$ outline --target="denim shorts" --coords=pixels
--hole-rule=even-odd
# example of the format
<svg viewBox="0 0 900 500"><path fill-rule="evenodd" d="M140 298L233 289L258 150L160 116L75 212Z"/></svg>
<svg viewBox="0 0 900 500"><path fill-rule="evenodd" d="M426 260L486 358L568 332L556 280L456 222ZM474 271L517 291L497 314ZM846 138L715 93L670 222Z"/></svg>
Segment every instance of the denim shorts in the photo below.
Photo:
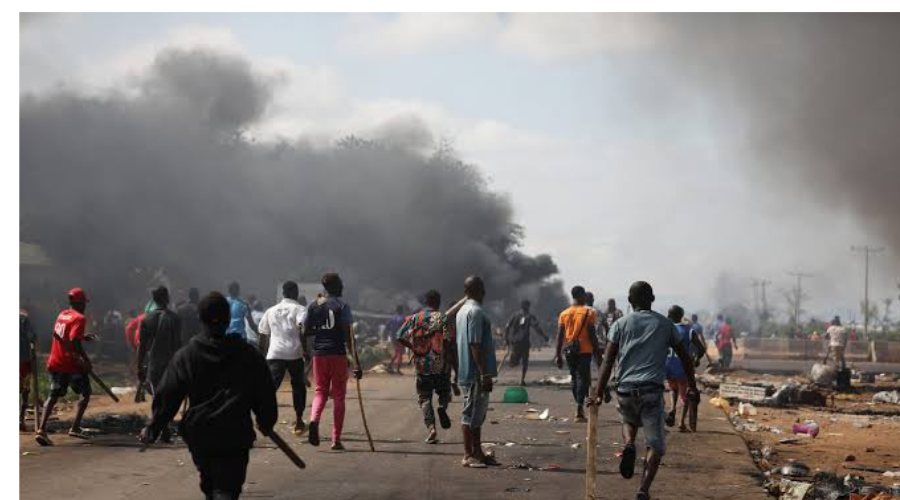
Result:
<svg viewBox="0 0 900 500"><path fill-rule="evenodd" d="M643 427L644 436L648 447L653 449L661 456L665 454L665 420L664 391L645 394L638 396L621 393L618 394L618 410L625 424L635 427Z"/></svg>
<svg viewBox="0 0 900 500"><path fill-rule="evenodd" d="M481 428L486 418L490 394L491 393L483 391L480 381L470 384L460 386L464 396L464 405L462 415L462 424L474 429Z"/></svg>

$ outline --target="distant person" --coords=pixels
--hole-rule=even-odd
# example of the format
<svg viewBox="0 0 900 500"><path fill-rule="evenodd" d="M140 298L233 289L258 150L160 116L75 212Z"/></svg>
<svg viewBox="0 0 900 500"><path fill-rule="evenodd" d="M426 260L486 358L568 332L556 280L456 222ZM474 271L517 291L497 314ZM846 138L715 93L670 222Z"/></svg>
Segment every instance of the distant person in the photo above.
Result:
<svg viewBox="0 0 900 500"><path fill-rule="evenodd" d="M36 351L37 338L27 310L21 307L20 312L20 376L19 383L21 403L19 423L21 432L26 432L26 427L25 420L32 384L31 377L34 376L35 368L31 363Z"/></svg>
<svg viewBox="0 0 900 500"><path fill-rule="evenodd" d="M277 421L278 409L272 377L262 356L240 337L225 335L232 318L230 304L220 293L212 292L198 303L198 307L203 331L176 354L157 387L152 406L152 416L139 438L144 443L153 443L174 419L186 397L189 405L178 426L200 476L200 488L207 499L224 500L238 499L245 481L250 450L256 438L250 413L256 416L257 427L264 436L269 435Z"/></svg>
<svg viewBox="0 0 900 500"><path fill-rule="evenodd" d="M401 305L397 305L394 313L389 320L386 326L386 330L391 342L393 350L393 355L387 367L387 373L394 373L402 375L401 368L405 347L398 340L397 332L406 320L404 307ZM393 368L396 363L396 369Z"/></svg>
<svg viewBox="0 0 900 500"><path fill-rule="evenodd" d="M250 305L246 302L240 299L240 285L236 282L232 282L228 287L228 295L227 299L230 306L231 314L231 321L225 335L240 337L258 349L258 331L257 326L252 318ZM247 329L248 325L252 334L248 335Z"/></svg>
<svg viewBox="0 0 900 500"><path fill-rule="evenodd" d="M700 322L697 314L691 314L691 324L690 326L692 338L692 344L693 348L691 352L692 356L694 359L695 367L699 365L701 360L707 351L707 346L704 334L704 328Z"/></svg>
<svg viewBox="0 0 900 500"><path fill-rule="evenodd" d="M682 365L681 360L674 349L670 348L666 362L666 378L669 389L672 393L672 409L666 417L666 425L670 427L674 426L676 418L678 399L683 402L682 414L679 428L679 432L687 432L686 420L689 406L688 395L688 384L687 375ZM692 349L692 331L689 326L682 323L684 312L683 308L674 304L668 311L668 317L675 326L679 342L686 352L691 353Z"/></svg>
<svg viewBox="0 0 900 500"><path fill-rule="evenodd" d="M88 300L85 292L80 288L74 288L68 291L69 308L60 312L53 327L51 351L46 366L50 379L50 391L42 412L40 425L36 432L35 440L42 446L49 446L53 445L46 432L47 424L58 399L65 396L70 388L80 396L76 408L76 413L67 435L81 439L89 439L81 427L82 420L89 403L92 392L89 374L92 370L92 364L81 342L93 340L94 336L86 333L87 321L84 314Z"/></svg>
<svg viewBox="0 0 900 500"><path fill-rule="evenodd" d="M571 389L576 405L574 421L578 423L586 422L584 411L584 403L590 391L591 379L591 360L595 359L599 368L601 357L598 341L594 328L596 322L595 311L586 305L586 292L582 286L576 286L570 291L574 304L559 314L559 330L557 336L556 354L555 358L557 367L562 368L564 359L572 376Z"/></svg>
<svg viewBox="0 0 900 500"><path fill-rule="evenodd" d="M137 315L137 310L133 310L130 314L132 318L126 323L125 334L127 344L131 347L132 353L132 362L133 375L137 377L136 388L134 399L134 403L141 403L145 401L145 391L144 382L140 380L137 357L138 353L140 338L140 324L146 316L145 311Z"/></svg>
<svg viewBox="0 0 900 500"><path fill-rule="evenodd" d="M306 384L305 367L309 360L309 355L302 337L302 325L308 310L297 302L299 287L295 281L285 281L282 286L283 300L265 311L258 324L261 339L267 339L262 343L268 345L266 359L276 390L280 388L286 372L290 375L293 408L295 415L293 434L299 436L306 432L306 425L302 418L306 403Z"/></svg>
<svg viewBox="0 0 900 500"><path fill-rule="evenodd" d="M329 396L333 399L332 450L344 450L341 437L345 413L346 388L349 376L348 372L347 349L351 349L355 366L354 375L358 381L363 375L356 351L353 347L352 328L353 318L350 306L342 298L344 286L338 273L326 273L321 280L326 293L321 296L308 308L303 327L303 335L313 339L313 370L315 378L315 395L311 411L308 440L314 446L320 445L319 422Z"/></svg>
<svg viewBox="0 0 900 500"><path fill-rule="evenodd" d="M733 356L733 350L736 351L738 347L733 332L732 322L731 318L727 318L719 326L715 337L717 348L719 352L719 365L723 368L730 368Z"/></svg>
<svg viewBox="0 0 900 500"><path fill-rule="evenodd" d="M605 311L604 316L604 328L607 333L610 330L613 324L619 319L623 317L623 312L619 309L617 307L615 299L611 298L608 300L606 313Z"/></svg>
<svg viewBox="0 0 900 500"><path fill-rule="evenodd" d="M157 307L145 316L140 325L141 337L138 352L138 377L142 385L146 383L150 393L155 395L162 378L175 354L182 346L182 331L179 316L168 307L170 300L168 290L165 286L160 286L152 291L152 298ZM168 428L162 430L161 439L165 442L171 442L171 434Z"/></svg>
<svg viewBox="0 0 900 500"><path fill-rule="evenodd" d="M638 428L643 427L647 450L640 489L636 500L650 500L649 491L665 452L664 400L666 367L669 348L674 349L687 376L689 397L698 397L692 362L688 353L679 340L677 331L671 320L651 310L655 298L652 288L647 282L639 281L631 285L629 292L629 301L635 311L613 324L602 367L597 393L598 401L608 383L615 367L617 381L618 410L622 419L625 443L619 468L622 476L627 479L633 476L636 457L635 441Z"/></svg>
<svg viewBox="0 0 900 500"><path fill-rule="evenodd" d="M446 411L451 400L451 372L456 373L458 382L458 369L455 345L454 329L449 323L457 310L451 310L446 313L440 313L441 295L435 290L429 290L424 297L425 307L407 318L396 334L398 341L411 350L411 355L416 371L416 388L419 405L423 413L424 422L428 432L425 442L429 444L438 444L438 439L433 402L433 397L437 395L438 401L437 413L442 429L450 429L451 421Z"/></svg>
<svg viewBox="0 0 900 500"><path fill-rule="evenodd" d="M180 320L182 343L185 344L192 338L200 333L202 329L199 317L199 311L198 307L200 298L200 294L197 288L191 287L188 292L188 300L177 307L177 313Z"/></svg>
<svg viewBox="0 0 900 500"><path fill-rule="evenodd" d="M520 385L526 385L525 377L527 373L531 346L531 331L534 330L545 342L549 342L549 337L541 330L538 320L530 311L531 303L527 300L523 300L520 305L520 310L512 314L507 322L504 334L504 339L510 352L509 366L513 368L517 367L521 361L521 370Z"/></svg>
<svg viewBox="0 0 900 500"><path fill-rule="evenodd" d="M859 336L858 332L856 328L851 328L848 337L850 342L855 342L859 341Z"/></svg>
<svg viewBox="0 0 900 500"><path fill-rule="evenodd" d="M257 328L257 333L259 333L259 323L264 314L266 309L262 301L255 297L250 301L251 309L250 314L253 321ZM268 351L268 337L264 337L259 334L256 337L256 342L251 342L251 344L256 346L264 356Z"/></svg>
<svg viewBox="0 0 900 500"><path fill-rule="evenodd" d="M103 337L110 339L120 339L124 331L124 317L121 312L116 309L111 309L103 316L103 325L102 329L103 333ZM123 344L117 343L114 346L114 351L117 355L122 353L120 349Z"/></svg>
<svg viewBox="0 0 900 500"><path fill-rule="evenodd" d="M461 423L465 452L462 462L463 467L476 468L500 465L494 457L486 455L482 448L482 427L486 418L490 393L493 387L493 377L497 377L497 363L491 324L482 306L486 291L483 280L477 276L469 276L464 283L464 289L467 300L458 313L456 319L457 349L459 360L459 384L462 389L464 400Z"/></svg>
<svg viewBox="0 0 900 500"><path fill-rule="evenodd" d="M605 350L606 338L606 330L604 327L604 314L599 308L594 305L595 298L593 293L587 290L586 295L586 306L594 310L596 317L594 325L595 334L598 339L598 343L601 354Z"/></svg>
<svg viewBox="0 0 900 500"><path fill-rule="evenodd" d="M834 356L834 360L841 370L846 369L845 355L846 337L846 331L842 324L839 316L835 316L826 331L826 335L828 339L828 351L825 358L829 358L829 354Z"/></svg>

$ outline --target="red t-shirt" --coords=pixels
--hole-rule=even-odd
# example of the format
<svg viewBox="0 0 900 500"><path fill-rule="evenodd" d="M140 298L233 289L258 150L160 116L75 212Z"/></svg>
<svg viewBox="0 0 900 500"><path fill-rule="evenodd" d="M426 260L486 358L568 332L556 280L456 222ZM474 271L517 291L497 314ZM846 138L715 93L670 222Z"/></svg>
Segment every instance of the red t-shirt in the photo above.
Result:
<svg viewBox="0 0 900 500"><path fill-rule="evenodd" d="M140 329L140 325L146 313L142 313L127 323L125 328L126 340L133 350L137 350L139 345Z"/></svg>
<svg viewBox="0 0 900 500"><path fill-rule="evenodd" d="M47 362L47 368L48 372L69 373L80 373L84 371L80 356L75 350L71 342L84 340L86 322L84 315L72 309L67 309L60 313L53 328L52 345L50 355Z"/></svg>
<svg viewBox="0 0 900 500"><path fill-rule="evenodd" d="M730 347L732 342L731 338L732 332L732 327L727 324L723 324L719 329L719 339L717 344L717 348L720 349Z"/></svg>

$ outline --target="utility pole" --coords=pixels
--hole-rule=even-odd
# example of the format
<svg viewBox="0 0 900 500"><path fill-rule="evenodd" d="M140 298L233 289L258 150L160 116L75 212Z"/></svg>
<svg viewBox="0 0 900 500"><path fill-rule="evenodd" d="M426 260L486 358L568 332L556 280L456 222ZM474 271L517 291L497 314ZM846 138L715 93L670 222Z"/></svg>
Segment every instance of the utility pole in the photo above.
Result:
<svg viewBox="0 0 900 500"><path fill-rule="evenodd" d="M797 271L795 272L788 272L787 274L796 278L796 286L794 292L794 299L793 303L794 309L793 313L795 326L799 327L800 323L800 317L802 309L801 305L804 298L804 295L802 287L802 279L813 277L813 275L807 274Z"/></svg>
<svg viewBox="0 0 900 500"><path fill-rule="evenodd" d="M865 254L864 297L863 305L864 309L864 335L867 340L868 338L868 330L870 309L869 306L869 260L871 255L884 251L884 247L874 248L867 245L862 246L851 246L851 251L856 252L861 252Z"/></svg>

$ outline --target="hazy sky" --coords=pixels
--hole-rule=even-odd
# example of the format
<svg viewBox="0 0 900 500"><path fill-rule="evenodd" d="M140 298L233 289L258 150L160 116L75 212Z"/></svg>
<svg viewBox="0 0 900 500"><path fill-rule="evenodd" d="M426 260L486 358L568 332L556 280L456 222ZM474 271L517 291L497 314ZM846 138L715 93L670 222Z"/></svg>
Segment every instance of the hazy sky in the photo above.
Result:
<svg viewBox="0 0 900 500"><path fill-rule="evenodd" d="M41 93L60 85L93 93L136 91L133 83L161 49L172 46L212 48L249 57L255 68L277 82L274 105L251 133L261 141L280 136L326 141L351 133L377 137L380 130L423 121L437 140L448 139L462 156L487 172L495 189L508 194L526 231L526 251L553 254L568 285L582 283L602 297L623 297L631 281L650 280L663 304L680 301L688 311L739 298L752 305L751 277L765 277L774 282L768 296L775 307L784 307L780 291L793 283L785 272L798 269L816 276L807 281L814 311L820 315L857 313L862 290L862 259L849 251L852 244L886 245L878 233L839 202L761 162L770 161L739 146L746 129L741 101L730 101L727 90L705 82L663 48L672 28L653 16L626 15L65 15L22 18L20 42L20 91ZM873 299L897 295L899 249L889 250L872 261Z"/></svg>

